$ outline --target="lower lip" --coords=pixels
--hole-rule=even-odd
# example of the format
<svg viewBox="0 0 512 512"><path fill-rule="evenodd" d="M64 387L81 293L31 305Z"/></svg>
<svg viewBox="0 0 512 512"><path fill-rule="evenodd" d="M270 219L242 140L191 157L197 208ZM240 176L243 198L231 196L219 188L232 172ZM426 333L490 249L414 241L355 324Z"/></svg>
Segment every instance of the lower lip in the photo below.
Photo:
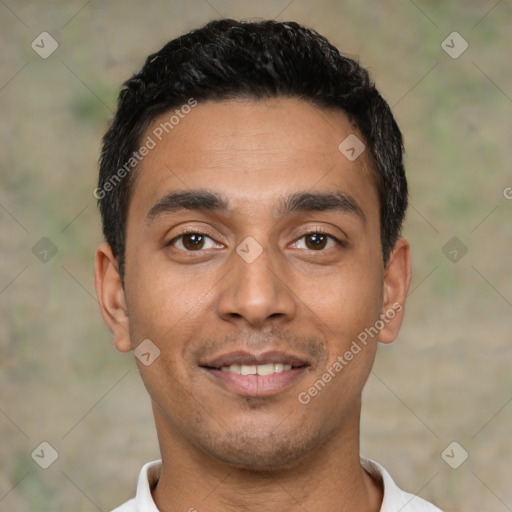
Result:
<svg viewBox="0 0 512 512"><path fill-rule="evenodd" d="M274 395L282 391L293 383L305 373L307 367L295 368L266 376L252 375L246 376L226 371L208 368L204 368L216 381L229 390L239 395L255 397L261 397Z"/></svg>

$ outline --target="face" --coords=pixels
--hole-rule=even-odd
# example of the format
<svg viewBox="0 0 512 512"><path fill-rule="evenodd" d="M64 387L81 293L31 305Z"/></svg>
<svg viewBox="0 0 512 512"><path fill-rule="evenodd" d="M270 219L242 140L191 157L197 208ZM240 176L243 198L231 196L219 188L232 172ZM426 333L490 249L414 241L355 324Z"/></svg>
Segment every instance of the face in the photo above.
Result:
<svg viewBox="0 0 512 512"><path fill-rule="evenodd" d="M295 98L264 101L235 100L199 103L160 142L153 133L170 115L156 119L145 134L158 142L138 166L128 213L125 286L123 291L115 259L106 243L98 248L96 264L96 285L105 320L112 331L117 349L124 351L136 348L143 340L152 340L148 352L160 355L148 366L137 360L143 380L152 400L160 438L235 466L262 469L286 467L316 451L329 440L339 439L359 421L361 392L373 363L377 342L392 342L398 331L410 274L408 244L400 238L385 269L382 259L378 198L373 172L365 152L352 162L337 147L349 135L358 133L342 111L320 109Z"/></svg>

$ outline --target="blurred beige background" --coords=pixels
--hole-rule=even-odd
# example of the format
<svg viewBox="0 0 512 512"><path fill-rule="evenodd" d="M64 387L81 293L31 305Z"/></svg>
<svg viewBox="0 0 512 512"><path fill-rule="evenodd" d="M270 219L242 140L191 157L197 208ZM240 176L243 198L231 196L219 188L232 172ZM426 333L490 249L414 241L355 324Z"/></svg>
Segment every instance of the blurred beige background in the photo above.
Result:
<svg viewBox="0 0 512 512"><path fill-rule="evenodd" d="M106 511L133 496L140 466L159 455L150 406L131 354L117 354L101 320L93 286L93 253L101 237L99 217L92 192L95 187L100 139L107 126L121 82L140 68L146 56L174 37L217 17L292 19L317 29L349 56L359 56L394 111L405 137L411 198L405 233L412 243L414 271L405 324L397 342L382 348L366 389L362 433L362 454L383 463L401 487L432 501L447 511L512 511L512 392L511 165L512 103L511 32L512 5L511 1L349 1L261 0L257 2L218 0L120 1L41 1L1 0L0 5L0 364L0 511ZM45 440L58 452L58 459L47 469L40 468L30 455ZM58 49L44 60L30 45L44 31L57 41Z"/></svg>

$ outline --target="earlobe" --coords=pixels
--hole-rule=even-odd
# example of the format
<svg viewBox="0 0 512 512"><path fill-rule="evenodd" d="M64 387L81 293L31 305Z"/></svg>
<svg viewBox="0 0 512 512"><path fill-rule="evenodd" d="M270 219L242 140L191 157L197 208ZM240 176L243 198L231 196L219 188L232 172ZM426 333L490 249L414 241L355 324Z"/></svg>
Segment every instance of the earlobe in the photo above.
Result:
<svg viewBox="0 0 512 512"><path fill-rule="evenodd" d="M95 286L98 299L100 305L101 313L105 323L113 335L113 340L115 348L122 352L127 352L131 350L131 345L129 335L129 320L124 290L118 268L117 261L113 254L110 245L103 241L97 248L95 259Z"/></svg>
<svg viewBox="0 0 512 512"><path fill-rule="evenodd" d="M391 343L396 339L403 319L405 303L410 284L411 272L410 246L408 241L404 238L399 238L395 244L390 256L384 273L383 294L383 308L381 314L381 319L384 324L379 334L379 341L383 343Z"/></svg>

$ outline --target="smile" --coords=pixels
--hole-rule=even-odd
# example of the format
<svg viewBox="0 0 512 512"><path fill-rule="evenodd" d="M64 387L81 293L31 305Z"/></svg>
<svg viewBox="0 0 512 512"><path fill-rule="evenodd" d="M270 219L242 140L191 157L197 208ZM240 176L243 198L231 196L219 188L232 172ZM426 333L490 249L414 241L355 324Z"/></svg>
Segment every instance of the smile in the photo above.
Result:
<svg viewBox="0 0 512 512"><path fill-rule="evenodd" d="M282 373L280 372L291 370L292 366L291 364L272 363L256 365L242 365L234 364L229 366L225 366L221 367L221 371L231 372L235 374L247 376L248 375L255 375L264 376L271 375L275 373Z"/></svg>
<svg viewBox="0 0 512 512"><path fill-rule="evenodd" d="M200 365L213 380L215 384L237 395L256 397L266 397L280 393L290 387L300 378L306 374L306 370L311 366L310 362L304 359L280 352L267 352L257 355L241 351L224 355Z"/></svg>

